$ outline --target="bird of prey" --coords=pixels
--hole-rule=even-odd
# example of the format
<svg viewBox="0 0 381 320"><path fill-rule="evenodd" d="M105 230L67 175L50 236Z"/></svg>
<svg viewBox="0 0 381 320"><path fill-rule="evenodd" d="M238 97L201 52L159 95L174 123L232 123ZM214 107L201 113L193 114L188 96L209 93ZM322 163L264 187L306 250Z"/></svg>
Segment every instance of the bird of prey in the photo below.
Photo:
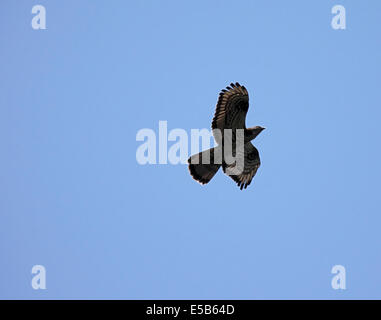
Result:
<svg viewBox="0 0 381 320"><path fill-rule="evenodd" d="M209 149L194 155L188 159L188 166L191 176L197 181L202 184L208 183L222 166L223 172L233 179L241 190L250 184L260 165L260 159L258 151L250 141L255 139L264 128L259 126L246 128L245 122L246 116L249 106L249 99L248 92L245 87L236 82L232 83L220 92L212 124L213 134L218 145L214 148ZM233 162L228 162L224 151L228 139L231 144L231 154L235 157ZM239 150L237 143L239 129L243 132L242 146ZM237 171L239 158L243 164ZM229 139L227 133L231 132Z"/></svg>

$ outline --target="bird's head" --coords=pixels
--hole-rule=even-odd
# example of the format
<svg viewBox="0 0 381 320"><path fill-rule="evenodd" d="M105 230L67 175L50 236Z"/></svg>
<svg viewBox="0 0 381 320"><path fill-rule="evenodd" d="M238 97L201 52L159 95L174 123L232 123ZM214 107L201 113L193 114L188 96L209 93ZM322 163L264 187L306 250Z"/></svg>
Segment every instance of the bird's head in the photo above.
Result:
<svg viewBox="0 0 381 320"><path fill-rule="evenodd" d="M256 138L265 128L260 126L257 126L249 128L247 130L248 135L250 138L250 140L252 140Z"/></svg>

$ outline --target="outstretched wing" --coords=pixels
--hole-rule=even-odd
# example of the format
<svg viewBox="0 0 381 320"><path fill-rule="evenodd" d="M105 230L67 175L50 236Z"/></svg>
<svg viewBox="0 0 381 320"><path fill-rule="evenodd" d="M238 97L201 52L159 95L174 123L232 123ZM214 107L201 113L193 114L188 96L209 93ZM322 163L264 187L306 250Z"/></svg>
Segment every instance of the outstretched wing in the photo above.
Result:
<svg viewBox="0 0 381 320"><path fill-rule="evenodd" d="M248 93L245 87L236 82L236 84L232 83L225 89L221 90L217 104L214 117L212 121L212 129L217 129L221 130L222 136L224 129L246 129L245 122L246 116L249 106L249 98ZM216 140L219 138L215 136Z"/></svg>
<svg viewBox="0 0 381 320"><path fill-rule="evenodd" d="M236 158L239 157L243 157L244 163L243 170L238 170L236 162L230 165L223 165L223 171L235 181L242 191L243 187L246 189L250 184L258 169L260 165L260 159L258 150L253 146L251 142L247 142L244 147L244 154L240 153L239 150L236 154ZM236 175L235 172L240 171Z"/></svg>

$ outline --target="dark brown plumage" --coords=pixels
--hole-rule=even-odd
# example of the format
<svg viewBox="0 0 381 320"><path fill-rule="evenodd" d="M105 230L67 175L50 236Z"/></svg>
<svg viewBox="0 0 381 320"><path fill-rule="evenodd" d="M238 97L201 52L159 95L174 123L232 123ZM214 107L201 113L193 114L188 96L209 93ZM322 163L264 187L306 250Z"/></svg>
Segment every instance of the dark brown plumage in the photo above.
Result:
<svg viewBox="0 0 381 320"><path fill-rule="evenodd" d="M258 151L251 142L264 128L258 126L250 128L246 128L245 120L249 105L249 98L248 93L245 87L236 82L231 84L220 92L214 116L212 122L213 133L218 146L204 151L194 155L188 159L190 175L201 184L207 184L213 177L221 166L224 172L234 180L241 189L246 188L250 184L260 165L260 159ZM227 140L233 141L232 154L237 159L243 159L243 167L239 167L238 162L229 163L224 157L224 150ZM236 145L236 137L237 129L244 129L244 143L242 153ZM224 130L231 129L231 135L228 139ZM211 161L202 161L209 158ZM217 135L215 131L221 132ZM220 155L219 158L215 155Z"/></svg>

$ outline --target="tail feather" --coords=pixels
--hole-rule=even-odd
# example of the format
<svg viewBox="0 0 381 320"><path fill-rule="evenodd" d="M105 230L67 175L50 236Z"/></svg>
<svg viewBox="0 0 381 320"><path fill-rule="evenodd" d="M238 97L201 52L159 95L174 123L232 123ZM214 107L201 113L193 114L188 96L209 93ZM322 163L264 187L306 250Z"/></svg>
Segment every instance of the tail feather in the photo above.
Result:
<svg viewBox="0 0 381 320"><path fill-rule="evenodd" d="M189 158L188 161L189 165L188 166L191 176L197 181L202 184L208 183L214 176L217 172L221 166L221 164L214 164L214 148L209 149L194 155ZM209 158L209 162L205 160Z"/></svg>

